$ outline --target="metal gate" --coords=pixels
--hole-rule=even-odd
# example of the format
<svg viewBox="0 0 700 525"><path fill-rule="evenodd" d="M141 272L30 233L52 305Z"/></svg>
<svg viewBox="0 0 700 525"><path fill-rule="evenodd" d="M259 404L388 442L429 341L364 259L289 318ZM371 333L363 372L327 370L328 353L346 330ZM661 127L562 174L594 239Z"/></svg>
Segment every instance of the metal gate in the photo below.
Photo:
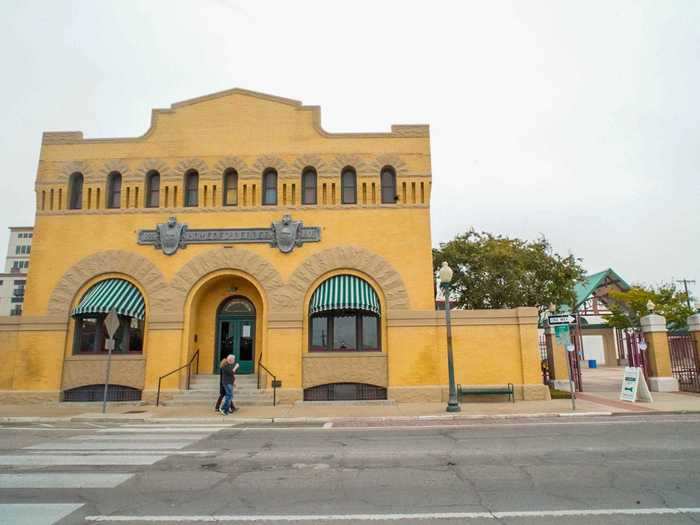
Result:
<svg viewBox="0 0 700 525"><path fill-rule="evenodd" d="M549 347L550 340L543 334L539 334L539 345L541 369L542 374L543 384L549 386L551 377L551 370L553 370L553 358L552 353Z"/></svg>
<svg viewBox="0 0 700 525"><path fill-rule="evenodd" d="M621 330L616 330L617 335L618 349L620 359L629 367L637 367L641 368L647 381L650 375L649 364L645 348L646 344L643 332L638 328L628 328Z"/></svg>
<svg viewBox="0 0 700 525"><path fill-rule="evenodd" d="M696 342L692 335L669 335L668 339L669 343L671 361L672 375L678 380L680 390L688 392L696 392L700 393L700 361Z"/></svg>

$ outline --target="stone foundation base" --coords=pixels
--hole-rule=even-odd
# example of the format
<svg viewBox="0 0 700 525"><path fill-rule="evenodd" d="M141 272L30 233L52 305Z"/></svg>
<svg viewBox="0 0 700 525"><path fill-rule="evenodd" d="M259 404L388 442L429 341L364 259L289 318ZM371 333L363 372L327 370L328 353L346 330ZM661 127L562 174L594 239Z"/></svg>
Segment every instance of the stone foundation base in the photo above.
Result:
<svg viewBox="0 0 700 525"><path fill-rule="evenodd" d="M552 380L551 382L554 389L562 391L569 392L571 391L571 383L568 379L566 380Z"/></svg>
<svg viewBox="0 0 700 525"><path fill-rule="evenodd" d="M59 402L61 399L61 391L30 391L8 390L0 390L0 403L5 404L38 404L46 402Z"/></svg>
<svg viewBox="0 0 700 525"><path fill-rule="evenodd" d="M649 390L657 392L679 392L679 384L677 379L673 377L649 377Z"/></svg>
<svg viewBox="0 0 700 525"><path fill-rule="evenodd" d="M286 388L282 388L277 390L277 398L276 400L277 404L290 405L303 400L303 389Z"/></svg>
<svg viewBox="0 0 700 525"><path fill-rule="evenodd" d="M155 405L157 394L157 390L142 390L142 402L151 405ZM162 402L172 400L174 396L183 390L172 390L161 390L160 395L160 401Z"/></svg>
<svg viewBox="0 0 700 525"><path fill-rule="evenodd" d="M401 403L438 402L447 402L449 398L449 390L448 386L432 385L427 386L405 387L388 387L388 399L394 401ZM516 400L550 400L551 398L548 387L543 384L528 384L524 385L514 385L514 394ZM502 385L477 385L482 387L495 386L504 386ZM499 396L507 399L505 395L494 395L494 397Z"/></svg>

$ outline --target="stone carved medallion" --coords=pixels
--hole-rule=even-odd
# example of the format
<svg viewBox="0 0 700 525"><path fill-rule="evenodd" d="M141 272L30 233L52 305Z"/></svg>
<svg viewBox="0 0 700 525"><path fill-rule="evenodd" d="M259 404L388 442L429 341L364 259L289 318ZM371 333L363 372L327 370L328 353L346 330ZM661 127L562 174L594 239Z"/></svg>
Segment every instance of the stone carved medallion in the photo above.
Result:
<svg viewBox="0 0 700 525"><path fill-rule="evenodd" d="M173 255L180 248L185 248L186 246L184 242L183 235L187 229L187 225L178 223L175 217L170 217L166 224L157 224L157 241L154 246L161 249L165 255Z"/></svg>
<svg viewBox="0 0 700 525"><path fill-rule="evenodd" d="M292 251L295 246L301 246L302 242L298 237L298 232L300 232L303 227L302 221L293 221L290 215L284 215L281 221L273 222L272 226L275 236L273 246L277 246L282 253L288 253Z"/></svg>

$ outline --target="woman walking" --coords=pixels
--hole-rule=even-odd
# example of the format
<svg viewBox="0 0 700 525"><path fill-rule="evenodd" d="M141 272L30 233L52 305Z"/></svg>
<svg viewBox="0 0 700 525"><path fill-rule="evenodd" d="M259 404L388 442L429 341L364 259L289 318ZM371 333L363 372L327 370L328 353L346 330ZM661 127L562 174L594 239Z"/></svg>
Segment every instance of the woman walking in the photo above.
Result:
<svg viewBox="0 0 700 525"><path fill-rule="evenodd" d="M221 368L221 381L223 385L225 393L223 403L219 410L222 415L227 415L236 409L233 403L233 388L235 380L235 373L239 366L235 361L235 356L231 354L227 356L226 361Z"/></svg>

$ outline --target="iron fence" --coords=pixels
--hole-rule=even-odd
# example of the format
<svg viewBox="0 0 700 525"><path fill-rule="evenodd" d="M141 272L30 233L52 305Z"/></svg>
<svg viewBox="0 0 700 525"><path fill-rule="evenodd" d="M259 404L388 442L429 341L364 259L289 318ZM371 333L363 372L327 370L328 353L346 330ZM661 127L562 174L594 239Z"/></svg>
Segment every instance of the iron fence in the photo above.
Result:
<svg viewBox="0 0 700 525"><path fill-rule="evenodd" d="M672 373L679 383L679 387L681 391L700 393L700 360L696 342L692 335L669 335L668 339L669 343Z"/></svg>

